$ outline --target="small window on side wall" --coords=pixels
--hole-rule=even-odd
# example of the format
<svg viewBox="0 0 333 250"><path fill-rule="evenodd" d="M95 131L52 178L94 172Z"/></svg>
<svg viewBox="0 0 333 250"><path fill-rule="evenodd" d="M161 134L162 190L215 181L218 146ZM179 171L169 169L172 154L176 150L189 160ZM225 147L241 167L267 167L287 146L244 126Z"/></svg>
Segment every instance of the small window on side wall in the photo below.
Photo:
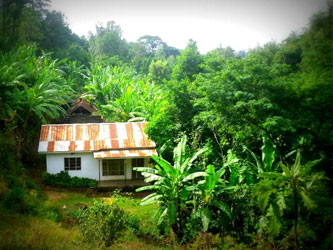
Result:
<svg viewBox="0 0 333 250"><path fill-rule="evenodd" d="M81 170L81 158L79 157L75 157L77 158L70 157L72 158L64 158L64 165L65 171L80 170Z"/></svg>

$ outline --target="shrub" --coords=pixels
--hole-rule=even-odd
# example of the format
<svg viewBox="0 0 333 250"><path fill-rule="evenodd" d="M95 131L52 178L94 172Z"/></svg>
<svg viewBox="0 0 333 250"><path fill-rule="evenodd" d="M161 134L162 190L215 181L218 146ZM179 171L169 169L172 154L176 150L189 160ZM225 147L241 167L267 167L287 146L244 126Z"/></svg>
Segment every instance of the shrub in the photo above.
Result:
<svg viewBox="0 0 333 250"><path fill-rule="evenodd" d="M24 189L20 186L17 185L13 187L12 190L4 195L4 204L6 208L10 209L19 210L19 209L22 205L24 203L25 195Z"/></svg>
<svg viewBox="0 0 333 250"><path fill-rule="evenodd" d="M97 187L97 181L94 180L89 178L85 178L73 177L71 180L71 186L74 187Z"/></svg>
<svg viewBox="0 0 333 250"><path fill-rule="evenodd" d="M55 176L46 172L45 171L42 175L42 180L43 184L48 185L55 185L55 182L56 178L54 177Z"/></svg>
<svg viewBox="0 0 333 250"><path fill-rule="evenodd" d="M103 245L109 246L120 236L121 232L125 230L128 226L128 215L120 208L114 203L112 205L104 203L100 201L95 201L92 206L84 210L80 210L79 219L79 227L86 241L96 241Z"/></svg>
<svg viewBox="0 0 333 250"><path fill-rule="evenodd" d="M44 203L44 205L41 210L41 213L40 213L43 217L56 222L60 222L63 218L63 215L60 208L54 204L48 204Z"/></svg>
<svg viewBox="0 0 333 250"><path fill-rule="evenodd" d="M129 215L127 218L127 223L126 223L129 228L133 230L132 231L135 233L138 233L140 229L139 226L140 222L139 218L135 215Z"/></svg>
<svg viewBox="0 0 333 250"><path fill-rule="evenodd" d="M12 190L5 194L4 197L4 204L7 209L10 209L15 210L24 214L30 214L37 213L39 206L39 202L38 198L34 195L30 193L27 192L22 186L16 185L14 186L13 186Z"/></svg>
<svg viewBox="0 0 333 250"><path fill-rule="evenodd" d="M29 178L26 178L25 183L25 187L30 190L39 190L40 188L35 182L35 181Z"/></svg>
<svg viewBox="0 0 333 250"><path fill-rule="evenodd" d="M43 184L53 186L51 185L56 185L62 187L68 188L73 187L97 187L97 181L89 178L71 177L67 172L63 171L59 172L61 173L56 174L52 174L45 172L42 175L42 180Z"/></svg>
<svg viewBox="0 0 333 250"><path fill-rule="evenodd" d="M5 194L6 193L7 193L9 189L8 190L8 186L7 184L4 180L4 177L0 175L0 200Z"/></svg>

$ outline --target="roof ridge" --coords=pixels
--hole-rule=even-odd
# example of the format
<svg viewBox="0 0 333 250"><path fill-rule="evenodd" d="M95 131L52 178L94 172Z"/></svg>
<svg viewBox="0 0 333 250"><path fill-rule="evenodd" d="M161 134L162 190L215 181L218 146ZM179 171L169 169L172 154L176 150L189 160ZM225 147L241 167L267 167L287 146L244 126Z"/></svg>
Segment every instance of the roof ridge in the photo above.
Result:
<svg viewBox="0 0 333 250"><path fill-rule="evenodd" d="M93 123L71 123L57 124L53 123L55 124L43 124L40 126L49 126L54 125L58 126L71 125L84 125L101 124L128 124L128 123L132 124L136 123L134 124L141 123L150 123L146 121L141 121L139 122L105 122L97 123L99 122Z"/></svg>

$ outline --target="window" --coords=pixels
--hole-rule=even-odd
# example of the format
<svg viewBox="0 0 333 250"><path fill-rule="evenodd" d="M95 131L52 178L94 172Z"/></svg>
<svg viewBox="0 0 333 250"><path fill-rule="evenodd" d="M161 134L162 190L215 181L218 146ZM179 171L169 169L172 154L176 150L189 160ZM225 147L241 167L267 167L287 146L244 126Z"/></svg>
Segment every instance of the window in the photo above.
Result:
<svg viewBox="0 0 333 250"><path fill-rule="evenodd" d="M132 160L132 178L135 179L142 179L143 177L142 173L133 169L135 167L144 167L144 158L135 158L133 159Z"/></svg>
<svg viewBox="0 0 333 250"><path fill-rule="evenodd" d="M124 175L124 160L122 159L113 159L111 160L103 160L102 163L102 175L105 176L123 175Z"/></svg>
<svg viewBox="0 0 333 250"><path fill-rule="evenodd" d="M75 158L64 158L64 161L65 171L72 170L81 170L81 158L79 157Z"/></svg>

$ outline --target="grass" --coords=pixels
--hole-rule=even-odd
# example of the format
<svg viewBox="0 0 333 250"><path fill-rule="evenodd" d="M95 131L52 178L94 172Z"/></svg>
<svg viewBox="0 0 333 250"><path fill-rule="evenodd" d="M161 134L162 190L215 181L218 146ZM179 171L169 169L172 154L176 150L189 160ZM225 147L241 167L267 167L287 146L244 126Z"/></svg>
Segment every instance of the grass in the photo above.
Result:
<svg viewBox="0 0 333 250"><path fill-rule="evenodd" d="M48 197L47 203L56 203L59 207L64 208L71 210L77 209L78 204L84 204L88 205L93 203L94 198L92 198L86 197L85 193L73 192L61 190L52 191L48 190L45 192Z"/></svg>
<svg viewBox="0 0 333 250"><path fill-rule="evenodd" d="M47 199L43 202L38 216L28 215L24 215L10 211L0 205L0 249L56 249L78 249L82 250L89 249L108 249L115 250L126 249L130 250L135 249L150 249L154 250L183 249L207 249L207 246L204 235L199 236L195 241L184 246L175 245L175 240L169 230L165 236L161 236L154 217L157 208L156 204L145 206L140 206L141 198L135 196L138 194L126 193L119 194L116 192L98 194L98 197L86 197L85 189L79 190L48 188L43 191ZM79 229L77 220L71 215L76 212L83 206L90 206L97 199L109 203L116 202L118 206L139 219L139 231L134 231L130 229L123 232L119 238L109 248L102 248L98 241L86 243ZM219 245L219 249L249 249L239 245L231 238L224 239L223 246L219 244L220 240L217 236L213 239L214 246Z"/></svg>
<svg viewBox="0 0 333 250"><path fill-rule="evenodd" d="M91 247L86 244L78 244L82 241L82 237L79 231L74 227L70 229L63 228L60 224L46 219L42 219L37 217L11 213L2 207L0 209L0 249L67 249L91 249Z"/></svg>
<svg viewBox="0 0 333 250"><path fill-rule="evenodd" d="M136 198L131 193L126 193L121 195L114 193L106 193L99 197L87 197L84 191L80 192L63 189L53 189L47 188L44 192L47 198L43 203L39 216L25 215L13 213L0 206L0 249L98 249L98 243L84 243L76 222L71 213L77 211L83 206L89 206L93 203L95 199L101 199L105 202L117 202L118 206L122 208L127 212L138 217L140 221L140 228L139 232L134 232L130 230L125 231L117 241L107 249L176 249L172 246L170 238L162 238L159 233L154 216L157 208L157 205L139 206L141 198Z"/></svg>
<svg viewBox="0 0 333 250"><path fill-rule="evenodd" d="M122 195L118 195L117 192L109 193L105 193L104 196L91 198L92 197L86 197L85 193L65 191L61 190L57 191L50 190L45 192L49 199L45 202L47 206L56 204L58 208L67 211L65 212L78 210L79 207L83 205L91 205L95 199L103 200L105 203L117 202L118 206L131 214L136 215L140 219L141 225L144 228L149 225L149 230L152 230L151 226L156 224L154 217L154 215L157 209L157 205L155 204L144 206L140 206L141 198L133 197L131 193L123 193ZM157 231L157 228L152 229Z"/></svg>

